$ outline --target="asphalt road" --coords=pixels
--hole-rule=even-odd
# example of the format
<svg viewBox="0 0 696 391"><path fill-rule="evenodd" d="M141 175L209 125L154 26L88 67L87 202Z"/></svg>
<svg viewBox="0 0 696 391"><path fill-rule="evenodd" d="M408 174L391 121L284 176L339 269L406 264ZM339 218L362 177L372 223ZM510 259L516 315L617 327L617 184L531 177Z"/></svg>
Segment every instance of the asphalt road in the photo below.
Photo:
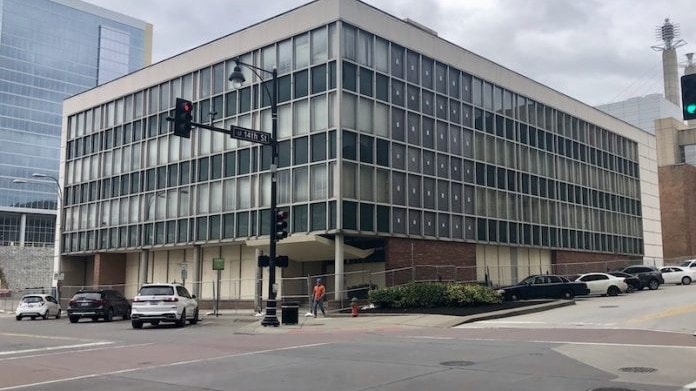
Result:
<svg viewBox="0 0 696 391"><path fill-rule="evenodd" d="M550 312L543 312L475 323L461 326L463 328L493 327L542 328L591 328L648 330L687 333L696 333L696 283L688 286L674 285L663 285L656 291L645 290L615 297L602 297L576 298L576 305L556 309ZM696 364L694 364L694 372L696 375Z"/></svg>
<svg viewBox="0 0 696 391"><path fill-rule="evenodd" d="M644 311L637 316L650 317L658 330L667 327L676 319L692 316L693 312L673 310L693 301L693 287L668 287L657 292L643 292L616 298L598 298L580 302L576 305L527 316L538 316L538 323L481 323L459 328L407 327L386 319L377 326L350 327L350 318L311 319L302 327L260 328L234 317L206 318L199 325L182 328L164 327L133 330L127 321L68 324L66 319L16 322L13 317L0 317L0 391L15 390L253 390L485 390L584 391L606 388L649 391L672 391L696 380L696 338L690 334L628 328L630 321L610 322L604 302L620 303L615 317L623 320L620 310L642 302ZM567 326L557 327L555 321L572 309L580 312ZM593 324L600 318L614 324L612 328L577 326L576 319Z"/></svg>

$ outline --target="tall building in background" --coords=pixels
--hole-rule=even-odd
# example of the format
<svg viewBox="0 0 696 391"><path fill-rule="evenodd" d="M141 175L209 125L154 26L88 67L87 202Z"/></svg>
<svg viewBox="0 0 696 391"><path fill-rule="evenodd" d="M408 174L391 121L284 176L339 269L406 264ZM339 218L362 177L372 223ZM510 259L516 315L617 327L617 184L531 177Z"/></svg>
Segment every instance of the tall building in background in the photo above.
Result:
<svg viewBox="0 0 696 391"><path fill-rule="evenodd" d="M666 99L662 94L656 93L644 96L636 97L621 101L597 106L597 108L607 113L623 120L654 135L655 133L655 120L663 118L681 118L681 108L677 105Z"/></svg>
<svg viewBox="0 0 696 391"><path fill-rule="evenodd" d="M57 195L57 185L51 178L58 178L63 99L112 80L143 67L151 62L152 26L148 23L77 0L2 0L0 4L0 140L0 264L8 281L2 282L14 288L26 286L42 286L50 284L52 267L52 250L35 248L53 246ZM100 118L80 118L88 122L99 122ZM46 175L42 178L31 177L35 173Z"/></svg>

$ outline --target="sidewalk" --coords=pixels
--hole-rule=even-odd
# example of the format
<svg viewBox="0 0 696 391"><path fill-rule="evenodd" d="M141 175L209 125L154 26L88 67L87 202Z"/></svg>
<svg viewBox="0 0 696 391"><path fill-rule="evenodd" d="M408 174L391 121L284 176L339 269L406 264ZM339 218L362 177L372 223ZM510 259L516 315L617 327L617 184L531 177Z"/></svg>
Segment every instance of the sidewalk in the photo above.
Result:
<svg viewBox="0 0 696 391"><path fill-rule="evenodd" d="M421 328L450 328L465 323L469 323L484 320L501 318L529 313L538 312L575 304L574 301L558 300L553 302L525 307L483 313L466 316L459 316L428 314L361 314L357 317L351 317L350 314L334 312L327 313L327 318L320 315L316 318L304 316L307 312L307 308L300 308L297 325L288 325L282 324L278 327L264 327L260 324L264 316L254 316L253 312L247 311L221 310L218 318L213 315L207 315L203 320L214 322L230 322L247 323L240 326L240 332L259 334L296 332L300 331L313 332L325 332L359 330L375 330ZM280 315L278 320L282 322Z"/></svg>

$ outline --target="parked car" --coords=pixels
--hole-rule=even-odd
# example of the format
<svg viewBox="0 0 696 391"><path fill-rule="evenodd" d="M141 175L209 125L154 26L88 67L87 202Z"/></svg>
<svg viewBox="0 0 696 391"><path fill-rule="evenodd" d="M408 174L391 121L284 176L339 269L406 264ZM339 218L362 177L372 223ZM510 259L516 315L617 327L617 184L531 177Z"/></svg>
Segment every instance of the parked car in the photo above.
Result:
<svg viewBox="0 0 696 391"><path fill-rule="evenodd" d="M660 268L664 280L666 284L673 284L690 285L692 281L696 279L696 268L691 269L686 267L676 266L668 266Z"/></svg>
<svg viewBox="0 0 696 391"><path fill-rule="evenodd" d="M95 290L82 290L77 292L72 298L69 303L68 312L68 316L71 323L76 323L82 318L91 318L94 322L101 318L108 322L112 321L114 317L120 317L124 319L129 319L131 306L127 299L119 292L114 290L108 290L99 289Z"/></svg>
<svg viewBox="0 0 696 391"><path fill-rule="evenodd" d="M661 273L657 268L650 266L642 266L631 266L627 267L622 270L624 272L635 276L639 278L640 282L639 291L647 287L651 290L655 290L659 288L659 285L664 284L664 280Z"/></svg>
<svg viewBox="0 0 696 391"><path fill-rule="evenodd" d="M624 282L628 285L628 292L633 292L631 291L639 290L641 284L639 278L631 274L626 273L618 271L607 273L613 276L624 278Z"/></svg>
<svg viewBox="0 0 696 391"><path fill-rule="evenodd" d="M577 282L584 282L590 290L590 294L594 294L612 296L616 296L622 292L628 292L628 286L623 277L618 277L605 273L588 273L579 276L574 280Z"/></svg>
<svg viewBox="0 0 696 391"><path fill-rule="evenodd" d="M551 298L560 298L569 300L579 295L588 295L590 291L585 283L581 282L571 282L567 279L561 276L553 275L531 275L515 285L501 288L499 291L505 300L510 300L512 301L526 299Z"/></svg>
<svg viewBox="0 0 696 391"><path fill-rule="evenodd" d="M679 266L696 270L696 259L691 259L693 260L687 260L682 262Z"/></svg>
<svg viewBox="0 0 696 391"><path fill-rule="evenodd" d="M61 315L61 308L59 303L52 296L44 294L30 294L22 297L16 309L16 320L20 321L25 317L29 317L33 320L39 317L46 319L50 316L55 316L56 319L60 319Z"/></svg>
<svg viewBox="0 0 696 391"><path fill-rule="evenodd" d="M148 284L141 287L137 295L133 300L133 305L131 315L132 328L140 329L146 321L155 326L162 322L171 322L175 323L177 327L184 327L187 319L190 324L196 324L199 319L199 310L198 303L195 295L190 295L186 288L178 284Z"/></svg>

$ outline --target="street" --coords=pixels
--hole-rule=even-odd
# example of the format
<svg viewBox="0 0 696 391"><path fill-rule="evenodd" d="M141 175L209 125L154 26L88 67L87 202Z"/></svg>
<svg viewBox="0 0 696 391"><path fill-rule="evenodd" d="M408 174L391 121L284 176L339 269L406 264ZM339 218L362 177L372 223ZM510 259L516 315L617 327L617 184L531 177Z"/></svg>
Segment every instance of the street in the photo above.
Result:
<svg viewBox="0 0 696 391"><path fill-rule="evenodd" d="M191 390L421 390L425 389L490 390L590 390L606 388L649 391L677 390L696 379L696 337L684 332L689 322L696 325L696 309L688 307L696 287L667 286L656 292L640 292L615 298L579 299L576 305L528 315L445 328L442 320L456 321L453 317L429 316L336 317L301 320L301 325L263 328L250 316L225 315L218 318L206 317L200 324L180 329L168 326L133 330L128 321L69 324L65 319L16 322L12 316L0 316L0 390Z"/></svg>

